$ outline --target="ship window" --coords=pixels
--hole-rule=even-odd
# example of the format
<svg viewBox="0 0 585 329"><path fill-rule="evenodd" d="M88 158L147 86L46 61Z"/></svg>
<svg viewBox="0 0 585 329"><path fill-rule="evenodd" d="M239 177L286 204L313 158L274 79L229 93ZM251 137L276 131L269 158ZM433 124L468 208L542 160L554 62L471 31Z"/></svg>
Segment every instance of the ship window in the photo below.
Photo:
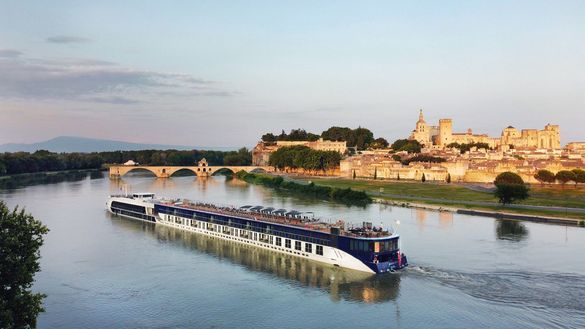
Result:
<svg viewBox="0 0 585 329"><path fill-rule="evenodd" d="M319 245L317 245L316 248L316 254L321 255L323 255L323 246Z"/></svg>
<svg viewBox="0 0 585 329"><path fill-rule="evenodd" d="M300 251L301 250L302 250L301 246L301 242L299 241L295 241L295 249Z"/></svg>
<svg viewBox="0 0 585 329"><path fill-rule="evenodd" d="M312 244L308 243L305 243L305 252L310 253L312 253Z"/></svg>
<svg viewBox="0 0 585 329"><path fill-rule="evenodd" d="M289 239L285 239L285 247L287 248L291 248L291 240Z"/></svg>
<svg viewBox="0 0 585 329"><path fill-rule="evenodd" d="M281 238L280 237L276 237L276 244L277 246L281 246Z"/></svg>

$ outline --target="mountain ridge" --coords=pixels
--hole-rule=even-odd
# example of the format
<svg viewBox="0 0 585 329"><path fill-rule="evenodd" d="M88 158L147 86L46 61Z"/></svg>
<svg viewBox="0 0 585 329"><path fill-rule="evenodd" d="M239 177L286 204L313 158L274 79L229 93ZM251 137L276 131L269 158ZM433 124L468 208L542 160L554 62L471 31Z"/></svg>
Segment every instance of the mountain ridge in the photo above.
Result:
<svg viewBox="0 0 585 329"><path fill-rule="evenodd" d="M236 150L238 147L204 147L180 145L152 144L127 142L123 141L91 138L74 136L60 136L41 142L27 144L25 143L8 143L0 145L0 152L34 152L38 150L45 150L58 153L79 152L85 153L96 152L121 151L126 151L145 150L149 149L160 150L174 149L179 150L208 150L227 151Z"/></svg>

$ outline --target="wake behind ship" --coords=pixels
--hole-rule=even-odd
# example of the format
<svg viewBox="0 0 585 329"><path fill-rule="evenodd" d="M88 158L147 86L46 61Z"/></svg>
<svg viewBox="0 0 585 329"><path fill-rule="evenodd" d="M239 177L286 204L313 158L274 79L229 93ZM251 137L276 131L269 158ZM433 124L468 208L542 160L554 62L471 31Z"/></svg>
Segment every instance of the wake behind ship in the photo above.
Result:
<svg viewBox="0 0 585 329"><path fill-rule="evenodd" d="M365 221L361 227L346 229L344 221L338 221L334 224L325 223L305 213L258 206L244 206L239 208L223 207L205 203L197 203L187 200L176 200L156 199L152 193L137 193L129 195L111 195L107 202L107 209L114 214L164 225L275 251L355 270L373 273L380 273L398 270L408 265L407 258L399 248L399 236L389 231L374 227Z"/></svg>

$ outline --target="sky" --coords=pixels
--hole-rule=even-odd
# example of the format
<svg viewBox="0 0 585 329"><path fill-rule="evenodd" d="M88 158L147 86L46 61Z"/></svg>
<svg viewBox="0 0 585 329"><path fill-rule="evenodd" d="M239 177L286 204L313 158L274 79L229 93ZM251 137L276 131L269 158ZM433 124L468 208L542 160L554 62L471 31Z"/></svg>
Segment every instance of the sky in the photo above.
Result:
<svg viewBox="0 0 585 329"><path fill-rule="evenodd" d="M131 142L205 146L253 146L263 133L300 128L319 133L331 126L365 127L390 141L409 136L422 108L427 122L435 125L439 118L453 118L454 131L472 130L498 137L505 126L542 129L547 123L560 124L562 143L585 140L585 1L178 1L0 1L0 143L32 143L63 135L122 140Z"/></svg>

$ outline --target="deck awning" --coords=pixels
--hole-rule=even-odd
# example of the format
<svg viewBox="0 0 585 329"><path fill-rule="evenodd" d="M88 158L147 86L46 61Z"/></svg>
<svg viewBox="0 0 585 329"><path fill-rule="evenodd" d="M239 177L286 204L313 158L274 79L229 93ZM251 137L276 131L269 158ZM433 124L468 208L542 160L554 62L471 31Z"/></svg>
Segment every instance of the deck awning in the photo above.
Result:
<svg viewBox="0 0 585 329"><path fill-rule="evenodd" d="M276 210L271 213L278 215L283 215L288 212L286 209L281 209L283 208Z"/></svg>

